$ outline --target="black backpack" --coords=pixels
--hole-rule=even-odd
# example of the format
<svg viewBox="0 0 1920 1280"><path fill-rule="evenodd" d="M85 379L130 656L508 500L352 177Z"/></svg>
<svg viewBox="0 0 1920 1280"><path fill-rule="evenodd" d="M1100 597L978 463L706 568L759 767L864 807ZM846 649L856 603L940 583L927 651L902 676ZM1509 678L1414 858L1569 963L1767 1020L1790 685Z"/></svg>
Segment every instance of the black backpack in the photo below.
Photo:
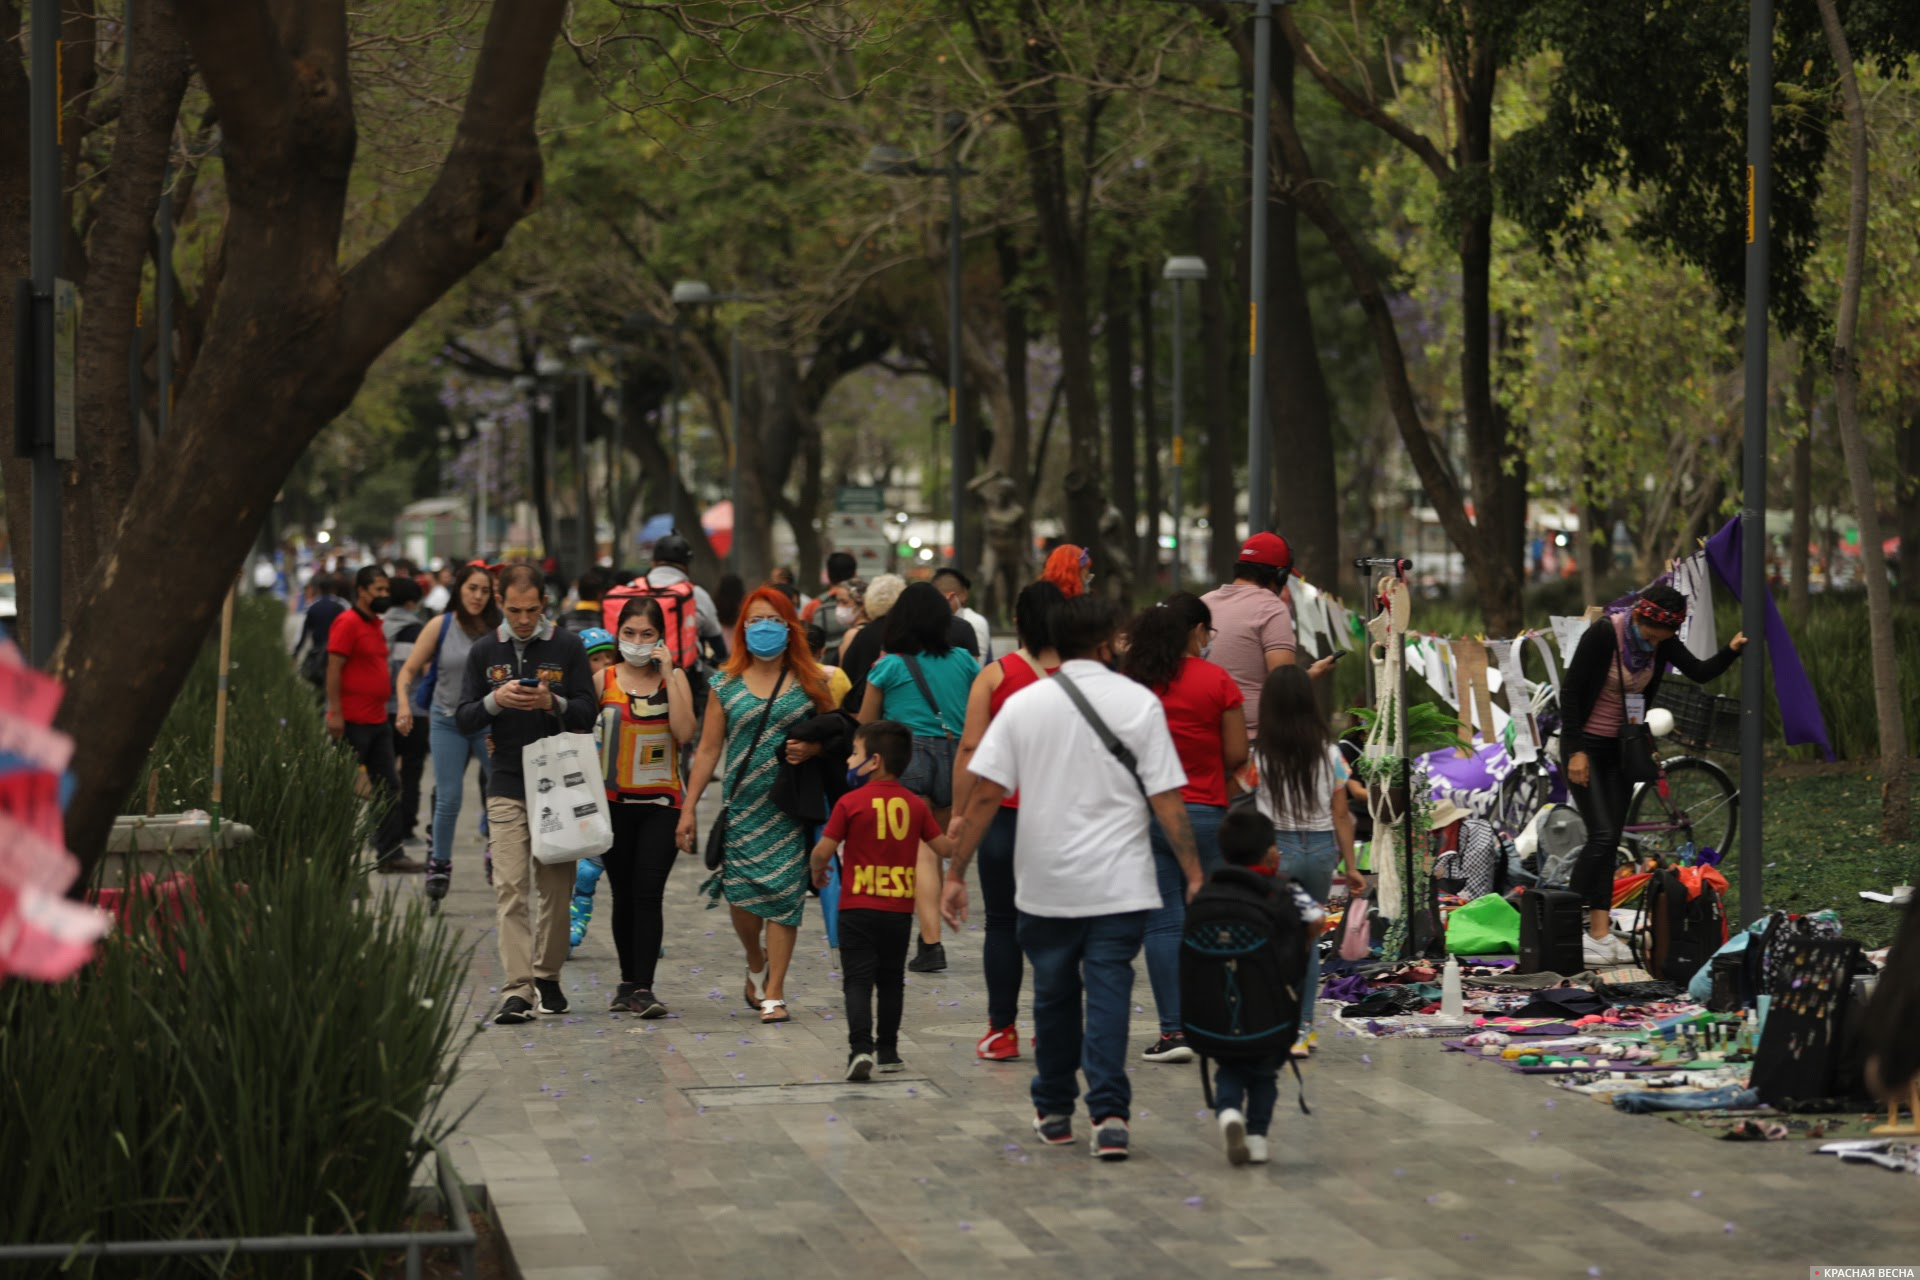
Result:
<svg viewBox="0 0 1920 1280"><path fill-rule="evenodd" d="M1652 958L1646 967L1652 977L1686 987L1702 966L1708 963L1725 941L1725 911L1719 893L1712 885L1703 882L1698 894L1690 897L1685 883L1674 870L1665 868L1654 871L1646 889L1645 912L1652 924Z"/></svg>
<svg viewBox="0 0 1920 1280"><path fill-rule="evenodd" d="M1203 1089L1210 1108L1213 1094L1206 1070L1207 1059L1230 1061L1288 1056L1296 1038L1303 1004L1308 938L1284 875L1269 879L1236 867L1216 872L1187 905L1180 957L1180 991L1183 1029L1189 1045L1201 1056Z"/></svg>

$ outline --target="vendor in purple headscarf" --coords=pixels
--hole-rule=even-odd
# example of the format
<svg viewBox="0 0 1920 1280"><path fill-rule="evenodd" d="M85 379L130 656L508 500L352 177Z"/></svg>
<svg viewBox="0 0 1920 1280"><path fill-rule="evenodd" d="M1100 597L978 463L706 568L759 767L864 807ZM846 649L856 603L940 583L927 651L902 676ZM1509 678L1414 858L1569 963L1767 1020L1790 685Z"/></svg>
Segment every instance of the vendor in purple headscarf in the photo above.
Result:
<svg viewBox="0 0 1920 1280"><path fill-rule="evenodd" d="M1695 683L1707 683L1729 669L1747 642L1743 632L1709 660L1697 659L1676 637L1688 609L1684 596L1662 583L1645 589L1629 608L1615 610L1590 626L1580 639L1561 686L1562 757L1572 797L1585 822L1589 838L1580 855L1571 887L1583 895L1590 921L1583 954L1589 968L1632 963L1632 954L1611 931L1612 888L1621 833L1633 787L1622 770L1622 735L1643 721L1668 665Z"/></svg>

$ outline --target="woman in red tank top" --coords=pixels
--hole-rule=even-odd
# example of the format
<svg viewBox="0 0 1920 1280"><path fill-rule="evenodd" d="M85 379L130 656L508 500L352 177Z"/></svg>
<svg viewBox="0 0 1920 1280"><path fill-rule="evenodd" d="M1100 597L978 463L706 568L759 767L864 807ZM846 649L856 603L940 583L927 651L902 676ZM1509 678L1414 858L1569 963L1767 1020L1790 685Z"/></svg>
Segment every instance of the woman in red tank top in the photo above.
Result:
<svg viewBox="0 0 1920 1280"><path fill-rule="evenodd" d="M1004 1061L1020 1056L1015 1021L1024 965L1016 937L1014 858L1018 797L1008 796L981 840L977 855L984 920L983 960L988 997L989 1030L975 1048L979 1058ZM1027 586L1016 599L1015 618L1019 649L984 668L972 683L963 731L954 766L955 827L969 800L975 779L967 767L988 726L1009 697L1055 672L1060 662L1051 640L1047 614L1066 598L1055 584L1043 580Z"/></svg>

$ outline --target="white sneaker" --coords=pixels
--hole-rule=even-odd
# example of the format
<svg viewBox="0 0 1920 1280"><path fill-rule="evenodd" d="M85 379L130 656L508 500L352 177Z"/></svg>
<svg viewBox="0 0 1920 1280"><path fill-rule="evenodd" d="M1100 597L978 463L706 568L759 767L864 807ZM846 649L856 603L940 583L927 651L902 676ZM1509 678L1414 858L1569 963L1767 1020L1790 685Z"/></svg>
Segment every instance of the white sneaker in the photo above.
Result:
<svg viewBox="0 0 1920 1280"><path fill-rule="evenodd" d="M1248 1156L1248 1164L1264 1164L1269 1162L1269 1146L1267 1137L1260 1135L1248 1135L1246 1141Z"/></svg>
<svg viewBox="0 0 1920 1280"><path fill-rule="evenodd" d="M1239 1110L1229 1108L1218 1112L1218 1122L1229 1164L1238 1166L1249 1162L1250 1149L1244 1116Z"/></svg>
<svg viewBox="0 0 1920 1280"><path fill-rule="evenodd" d="M1611 935L1603 938L1598 938L1586 933L1583 937L1583 962L1588 970L1615 967L1620 962L1616 959L1615 942Z"/></svg>
<svg viewBox="0 0 1920 1280"><path fill-rule="evenodd" d="M1619 932L1609 933L1607 940L1611 945L1617 961L1620 965L1631 965L1637 962L1632 948L1624 937Z"/></svg>

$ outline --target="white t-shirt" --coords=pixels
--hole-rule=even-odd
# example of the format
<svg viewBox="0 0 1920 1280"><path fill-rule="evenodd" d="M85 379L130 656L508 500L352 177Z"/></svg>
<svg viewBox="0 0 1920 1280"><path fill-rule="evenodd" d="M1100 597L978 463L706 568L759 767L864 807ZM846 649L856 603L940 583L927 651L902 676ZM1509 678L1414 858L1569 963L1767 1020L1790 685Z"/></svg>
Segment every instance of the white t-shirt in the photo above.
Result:
<svg viewBox="0 0 1920 1280"><path fill-rule="evenodd" d="M1016 907L1027 914L1054 917L1081 917L1157 909L1161 904L1150 844L1150 811L1133 779L1054 680L1044 680L1012 694L991 723L968 767L979 777L1021 794L1015 853ZM1090 660L1073 660L1062 667L1119 740L1132 751L1147 795L1179 790L1186 781L1159 699L1143 686Z"/></svg>
<svg viewBox="0 0 1920 1280"><path fill-rule="evenodd" d="M1316 832L1333 830L1332 805L1334 785L1347 781L1351 775L1337 746L1330 744L1327 749L1327 761L1316 780L1313 804L1307 812L1276 813L1270 790L1256 767L1250 777L1255 780L1256 801L1259 811L1273 822L1277 831Z"/></svg>

